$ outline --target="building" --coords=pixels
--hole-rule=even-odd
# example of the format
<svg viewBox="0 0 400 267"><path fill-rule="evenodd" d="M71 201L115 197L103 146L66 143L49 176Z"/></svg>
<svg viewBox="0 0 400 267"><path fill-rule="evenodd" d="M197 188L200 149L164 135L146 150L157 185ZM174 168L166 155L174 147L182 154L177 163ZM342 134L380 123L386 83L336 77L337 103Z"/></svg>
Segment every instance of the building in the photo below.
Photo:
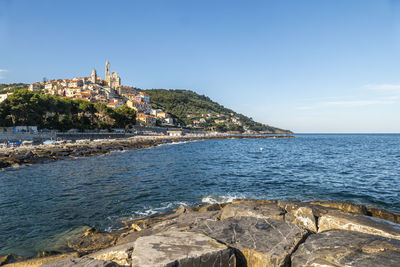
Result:
<svg viewBox="0 0 400 267"><path fill-rule="evenodd" d="M150 96L147 94L143 92L140 92L140 93L136 95L136 100L140 102L144 102L148 104L150 104Z"/></svg>
<svg viewBox="0 0 400 267"><path fill-rule="evenodd" d="M128 107L129 107L136 110L137 113L142 113L149 114L151 110L151 105L148 104L144 102L140 102L135 100L128 100L126 103Z"/></svg>
<svg viewBox="0 0 400 267"><path fill-rule="evenodd" d="M97 82L97 73L95 69L92 70L91 79L91 83L96 84Z"/></svg>
<svg viewBox="0 0 400 267"><path fill-rule="evenodd" d="M28 90L31 91L35 91L40 90L42 89L42 85L41 84L37 82L38 83L34 83L30 85L29 84Z"/></svg>
<svg viewBox="0 0 400 267"><path fill-rule="evenodd" d="M1 103L6 100L9 94L0 94L0 103Z"/></svg>
<svg viewBox="0 0 400 267"><path fill-rule="evenodd" d="M138 113L136 117L137 121L138 124L143 125L153 126L156 125L156 118L154 116L142 113Z"/></svg>
<svg viewBox="0 0 400 267"><path fill-rule="evenodd" d="M165 125L174 125L173 119L171 118L165 118L164 120L163 118L162 124Z"/></svg>
<svg viewBox="0 0 400 267"><path fill-rule="evenodd" d="M167 135L172 136L183 136L184 134L185 133L181 130L171 130L166 132L169 134Z"/></svg>

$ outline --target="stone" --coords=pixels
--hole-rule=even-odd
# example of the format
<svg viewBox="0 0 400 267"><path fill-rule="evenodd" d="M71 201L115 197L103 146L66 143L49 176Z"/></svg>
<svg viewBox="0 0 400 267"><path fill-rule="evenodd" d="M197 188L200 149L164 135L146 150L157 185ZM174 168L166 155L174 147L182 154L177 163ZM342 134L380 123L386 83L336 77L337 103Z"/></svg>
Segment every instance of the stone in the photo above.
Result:
<svg viewBox="0 0 400 267"><path fill-rule="evenodd" d="M35 258L21 261L14 262L10 264L6 264L5 266L14 267L37 267L50 262L56 261L67 258L73 257L77 257L79 255L76 253L69 253L65 254L61 254L53 256L43 257L39 258ZM0 265L2 265L1 262Z"/></svg>
<svg viewBox="0 0 400 267"><path fill-rule="evenodd" d="M119 265L114 262L110 261L103 261L90 258L86 257L81 257L83 258L68 258L56 261L53 261L39 266L44 267L74 267L78 266L93 267L118 267Z"/></svg>
<svg viewBox="0 0 400 267"><path fill-rule="evenodd" d="M235 267L235 257L232 250L226 246L202 234L189 232L168 231L154 235L145 237L141 237L136 240L134 250L132 254L132 266L139 267L163 267L171 266L190 267L194 266L205 267L212 266L231 267Z"/></svg>
<svg viewBox="0 0 400 267"><path fill-rule="evenodd" d="M313 202L308 202L312 205L317 205L325 207L333 208L338 209L344 212L349 213L354 213L366 215L368 214L367 208L365 206L346 202L338 201L311 201Z"/></svg>
<svg viewBox="0 0 400 267"><path fill-rule="evenodd" d="M223 220L227 218L234 217L244 216L248 217L263 218L271 218L279 220L283 220L284 218L285 211L276 204L274 203L269 203L263 204L265 203L249 202L243 202L236 204L228 204L222 209L222 213L220 219Z"/></svg>
<svg viewBox="0 0 400 267"><path fill-rule="evenodd" d="M389 238L400 239L400 225L391 222L376 218L362 215L352 214L348 214L337 212L330 212L330 213L323 215L319 218L319 228L318 232L321 232L334 229L346 230L378 235Z"/></svg>
<svg viewBox="0 0 400 267"><path fill-rule="evenodd" d="M398 266L400 259L400 241L398 240L385 238L380 236L351 231L333 230L317 234L310 235L303 244L301 244L291 258L291 266L296 267L327 266L338 267L361 266L378 266L382 267L387 266Z"/></svg>
<svg viewBox="0 0 400 267"><path fill-rule="evenodd" d="M68 242L68 247L69 247L77 251L84 251L98 249L108 247L114 245L119 235L116 231L111 233L93 233L86 235L84 235L79 238L73 239L69 241Z"/></svg>
<svg viewBox="0 0 400 267"><path fill-rule="evenodd" d="M175 213L178 214L186 213L188 211L186 207L182 205L180 205L178 209L177 209Z"/></svg>
<svg viewBox="0 0 400 267"><path fill-rule="evenodd" d="M295 225L279 220L265 218L245 217L232 217L219 221L205 221L200 225L194 228L190 231L200 232L221 242L231 247L235 248L235 252L238 266L251 266L255 267L266 266L288 266L291 254L302 240L308 235L308 232L304 229Z"/></svg>
<svg viewBox="0 0 400 267"><path fill-rule="evenodd" d="M367 207L368 214L374 217L390 221L395 223L400 224L400 214L392 213L385 210L369 207Z"/></svg>
<svg viewBox="0 0 400 267"><path fill-rule="evenodd" d="M87 257L93 258L98 260L107 261L111 261L116 263L121 266L130 266L131 262L131 255L133 250L134 244L134 242L131 242L123 244L104 249L98 251L94 253L87 255Z"/></svg>
<svg viewBox="0 0 400 267"><path fill-rule="evenodd" d="M307 229L312 232L316 232L318 231L316 215L315 217L314 212L313 207L312 207L306 203L302 202L294 201L281 201L277 204L281 207L286 210L285 221L292 223Z"/></svg>
<svg viewBox="0 0 400 267"><path fill-rule="evenodd" d="M217 221L221 214L221 211L208 211L206 212L195 212L185 213L181 214L177 217L165 220L152 225L152 230L159 231L165 231L169 229L177 229L186 230L190 229L195 226L204 221Z"/></svg>

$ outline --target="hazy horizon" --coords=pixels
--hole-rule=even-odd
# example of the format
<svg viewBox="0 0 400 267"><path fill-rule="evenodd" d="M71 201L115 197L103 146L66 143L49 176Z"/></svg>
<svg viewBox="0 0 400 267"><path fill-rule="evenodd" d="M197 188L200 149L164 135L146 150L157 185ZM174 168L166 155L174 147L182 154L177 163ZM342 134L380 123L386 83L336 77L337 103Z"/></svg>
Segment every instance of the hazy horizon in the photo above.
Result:
<svg viewBox="0 0 400 267"><path fill-rule="evenodd" d="M111 70L118 72L123 84L143 88L187 89L209 96L212 100L263 123L290 130L296 133L400 133L400 127L400 87L400 6L398 1L284 1L254 1L250 2L232 1L120 1L113 3L106 1L42 1L10 0L0 2L0 83L31 82L41 81L43 77L50 79L89 76L94 67L103 78L105 61L110 60Z"/></svg>

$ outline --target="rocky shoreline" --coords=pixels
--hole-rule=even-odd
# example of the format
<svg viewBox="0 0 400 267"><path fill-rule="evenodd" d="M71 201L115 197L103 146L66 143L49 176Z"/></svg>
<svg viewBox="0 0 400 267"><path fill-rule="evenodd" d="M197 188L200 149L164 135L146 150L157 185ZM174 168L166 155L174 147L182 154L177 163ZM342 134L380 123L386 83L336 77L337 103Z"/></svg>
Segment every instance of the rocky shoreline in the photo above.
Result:
<svg viewBox="0 0 400 267"><path fill-rule="evenodd" d="M67 245L70 251L59 254L55 252L41 253L41 257L18 262L19 258L11 255L0 258L0 265L11 266L41 266L45 267L62 266L235 266L358 266L398 266L400 259L400 215L379 209L345 202L333 201L316 201L308 202L284 200L262 200L236 199L229 203L213 204L191 208L182 206L170 212L141 219L124 221L126 227L110 233L103 233L93 228L87 228L78 237L70 239Z"/></svg>
<svg viewBox="0 0 400 267"><path fill-rule="evenodd" d="M288 135L277 135L257 136L238 135L234 136L162 136L138 136L130 138L120 139L114 139L110 140L106 139L96 142L92 141L88 143L75 143L58 145L44 146L45 145L2 149L0 151L0 169L11 167L17 167L21 165L26 165L42 163L70 158L84 157L89 156L105 154L114 151L132 150L148 148L163 144L190 141L216 139L255 139L278 138L294 138L294 136Z"/></svg>

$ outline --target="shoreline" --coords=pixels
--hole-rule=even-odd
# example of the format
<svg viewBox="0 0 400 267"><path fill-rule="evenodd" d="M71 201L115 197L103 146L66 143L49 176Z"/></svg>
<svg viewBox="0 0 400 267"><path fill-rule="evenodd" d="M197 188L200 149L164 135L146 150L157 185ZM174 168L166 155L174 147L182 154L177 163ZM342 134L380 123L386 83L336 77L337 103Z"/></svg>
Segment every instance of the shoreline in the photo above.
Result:
<svg viewBox="0 0 400 267"><path fill-rule="evenodd" d="M29 165L43 163L70 158L85 157L106 154L115 151L135 150L155 147L164 144L188 141L207 140L230 139L264 139L287 138L296 138L291 135L259 135L253 136L239 135L233 136L138 136L120 139L105 139L102 141L91 141L87 143L72 143L57 145L46 145L29 146L14 148L6 148L0 150L0 170L9 167L18 167L22 165Z"/></svg>
<svg viewBox="0 0 400 267"><path fill-rule="evenodd" d="M109 232L101 232L97 229L88 227L82 229L80 233L68 241L67 246L69 250L62 251L40 252L36 258L26 259L13 255L0 256L0 265L13 266L70 266L77 264L91 266L164 266L177 261L184 266L187 261L196 263L199 258L209 257L225 266L312 266L324 263L324 266L348 266L354 261L361 265L376 266L393 266L400 258L400 214L393 213L373 207L338 201L261 200L245 199L235 199L230 202L210 204L194 207L181 206L175 210L138 219L124 221L125 228ZM181 255L183 245L187 251ZM168 246L168 254L163 246ZM192 266L212 266L212 265L196 265ZM343 257L343 250L347 256Z"/></svg>

